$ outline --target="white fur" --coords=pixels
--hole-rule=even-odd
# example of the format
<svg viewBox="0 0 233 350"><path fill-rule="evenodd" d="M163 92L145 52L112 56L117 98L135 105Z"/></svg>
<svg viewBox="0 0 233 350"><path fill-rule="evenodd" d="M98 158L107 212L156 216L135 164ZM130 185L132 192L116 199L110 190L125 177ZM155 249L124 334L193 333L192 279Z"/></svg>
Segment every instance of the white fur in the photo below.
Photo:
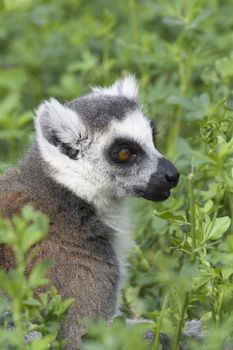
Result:
<svg viewBox="0 0 233 350"><path fill-rule="evenodd" d="M113 120L107 132L103 134L99 133L92 136L95 138L92 148L89 149L89 154L77 161L69 159L66 155L61 153L58 148L52 145L43 137L40 125L41 119L45 113L45 107L38 109L38 116L36 120L37 138L43 157L51 166L54 170L53 175L57 182L66 186L77 195L100 208L105 198L109 199L114 191L111 183L108 183L108 165L103 159L103 150L108 143L115 137L127 137L138 142L142 147L154 160L154 166L153 171L156 171L156 159L163 156L154 148L151 132L150 122L145 118L141 112L137 111L130 114L122 121ZM75 142L82 132L84 128L76 113L64 107L63 112L63 116L68 124L68 117L72 116L72 123L68 126L59 122L60 114L59 117L51 115L50 123L49 127L53 126L55 130L59 131L59 134L64 142L71 139L67 134L76 135L76 139L72 139ZM118 196L124 196L124 191L119 186L118 191ZM95 158L96 157L102 162L97 169ZM58 124L54 123L58 118ZM148 178L152 175L148 172ZM59 129L65 126L66 129ZM79 130L81 124L81 133Z"/></svg>
<svg viewBox="0 0 233 350"><path fill-rule="evenodd" d="M91 135L91 144L87 149L83 157L77 160L72 160L64 154L60 152L58 148L47 141L42 132L41 123L46 123L47 127L52 129L58 135L62 142L67 142L72 145L77 139L86 135L87 131L79 117L76 113L68 108L63 106L55 99L51 99L50 102L46 102L38 108L36 121L37 139L43 158L50 166L52 170L51 176L60 184L67 187L78 196L86 200L94 205L101 220L115 231L114 247L120 263L122 260L122 256L130 244L129 235L128 213L126 207L124 197L128 195L124 188L131 185L130 181L137 181L147 183L152 173L156 171L158 159L163 156L155 149L153 142L150 123L148 119L143 115L141 111L136 111L129 113L122 121L112 120L107 130L103 132L97 132ZM142 175L138 173L135 179L118 178L107 161L104 155L104 151L116 137L124 137L132 139L139 143L149 156L148 167ZM115 184L112 179L113 173L115 177Z"/></svg>
<svg viewBox="0 0 233 350"><path fill-rule="evenodd" d="M118 201L110 201L107 206L104 207L103 205L97 210L99 217L106 225L112 229L115 234L114 237L114 249L117 255L122 278L124 279L127 275L125 265L125 256L128 251L132 245L132 241L129 234L131 230L131 227L129 217L129 213L128 206L125 199Z"/></svg>
<svg viewBox="0 0 233 350"><path fill-rule="evenodd" d="M41 126L42 124L49 129L54 131L57 137L65 143L73 146L80 138L85 138L86 134L86 129L84 125L81 120L75 112L59 103L55 98L51 98L50 101L46 101L40 105L36 112L37 117L35 120L36 129L41 131Z"/></svg>
<svg viewBox="0 0 233 350"><path fill-rule="evenodd" d="M116 201L110 198L110 194L106 192L105 188L109 179L104 176L105 172L103 168L102 175L96 173L94 167L90 166L92 164L85 164L84 159L79 160L78 164L70 159L65 155L61 153L58 149L45 140L39 130L38 131L37 138L43 157L51 166L53 170L52 176L59 184L64 185L77 195L91 203L96 207L99 218L109 227L115 232L114 243L114 248L118 257L122 274L123 276L125 274L125 270L122 264L122 259L125 253L128 249L130 245L129 232L128 212L125 205L124 200ZM95 178L92 184L91 180L95 174Z"/></svg>
<svg viewBox="0 0 233 350"><path fill-rule="evenodd" d="M129 75L117 81L111 86L109 87L94 87L93 86L92 91L97 94L101 94L113 96L117 96L119 95L124 96L130 99L137 99L138 93L138 86L136 78L132 75Z"/></svg>
<svg viewBox="0 0 233 350"><path fill-rule="evenodd" d="M157 150L154 145L152 134L151 127L149 120L144 116L140 110L135 111L130 113L121 121L115 120L111 122L111 127L115 135L122 137L130 138L140 144L143 149L152 157L159 158L163 157ZM108 136L111 137L111 135Z"/></svg>

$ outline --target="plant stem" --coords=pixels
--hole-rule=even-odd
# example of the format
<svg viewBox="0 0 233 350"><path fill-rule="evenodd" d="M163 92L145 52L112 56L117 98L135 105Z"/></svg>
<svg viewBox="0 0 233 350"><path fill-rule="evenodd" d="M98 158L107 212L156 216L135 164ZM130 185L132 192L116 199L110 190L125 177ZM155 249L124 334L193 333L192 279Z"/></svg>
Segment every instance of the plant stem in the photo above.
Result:
<svg viewBox="0 0 233 350"><path fill-rule="evenodd" d="M166 307L167 303L168 296L167 292L164 297L162 308L158 322L156 333L155 340L154 338L153 346L152 350L158 350L159 348L159 341L160 333L162 325L162 323Z"/></svg>
<svg viewBox="0 0 233 350"><path fill-rule="evenodd" d="M232 194L229 193L228 196L229 209L230 213L231 223L231 229L233 233L233 198Z"/></svg>
<svg viewBox="0 0 233 350"><path fill-rule="evenodd" d="M185 315L186 310L188 301L189 293L187 292L186 291L184 301L182 306L181 313L180 321L178 327L178 329L175 340L173 350L179 350L180 346L180 340L183 326Z"/></svg>
<svg viewBox="0 0 233 350"><path fill-rule="evenodd" d="M176 107L174 113L175 116L174 121L173 127L168 130L167 143L167 153L169 157L174 158L176 154L176 149L174 146L174 139L175 141L178 137L180 132L180 128L182 120L182 113L180 107Z"/></svg>
<svg viewBox="0 0 233 350"><path fill-rule="evenodd" d="M12 303L12 316L15 327L15 331L17 335L17 341L20 349L22 348L23 350L24 343L23 332L21 324L20 315L21 317L21 303L20 298L15 299Z"/></svg>
<svg viewBox="0 0 233 350"><path fill-rule="evenodd" d="M196 228L195 209L195 202L194 198L193 179L193 173L191 173L188 175L189 187L189 195L190 199L189 203L190 211L191 231L192 243L192 251L193 259L195 259L196 240Z"/></svg>
<svg viewBox="0 0 233 350"><path fill-rule="evenodd" d="M132 42L137 45L138 43L138 33L137 26L138 28L137 21L135 5L135 0L129 0L130 13L131 21L131 32Z"/></svg>
<svg viewBox="0 0 233 350"><path fill-rule="evenodd" d="M211 220L211 224L209 228L206 233L206 242L209 238L209 233L210 235L214 227L218 214L220 205L222 198L222 196L219 196L216 201L215 206L214 214L213 215Z"/></svg>

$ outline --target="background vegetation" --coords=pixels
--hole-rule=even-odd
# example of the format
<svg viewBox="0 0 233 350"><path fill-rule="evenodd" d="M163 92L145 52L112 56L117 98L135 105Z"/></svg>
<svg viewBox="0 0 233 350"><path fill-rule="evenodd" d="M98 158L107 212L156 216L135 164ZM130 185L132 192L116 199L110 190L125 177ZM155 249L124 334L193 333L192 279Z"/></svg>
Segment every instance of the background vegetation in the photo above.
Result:
<svg viewBox="0 0 233 350"><path fill-rule="evenodd" d="M229 344L229 349L233 348L232 338L233 320L233 199L233 99L232 92L233 70L233 2L229 0L138 0L116 1L98 0L94 1L74 0L0 0L0 99L0 167L1 171L21 157L31 139L33 110L43 99L53 96L64 102L88 91L91 84L110 84L118 77L133 71L139 79L142 100L150 116L156 121L158 128L156 143L159 149L176 164L182 174L180 184L169 200L161 204L148 203L142 200L132 202L132 217L135 224L135 244L129 256L129 281L123 291L122 310L130 317L144 316L156 321L151 327L156 335L152 346L142 342L142 330L137 327L126 327L120 318L108 332L103 324L90 326L89 336L82 347L86 350L99 349L160 349L158 333L165 332L170 336L172 349L177 350L184 322L191 319L201 320L207 335L201 343L190 344L190 349L220 350ZM45 349L49 345L46 339L39 349ZM54 335L58 331L56 327L49 333ZM25 349L16 345L10 349ZM41 330L45 338L48 332Z"/></svg>

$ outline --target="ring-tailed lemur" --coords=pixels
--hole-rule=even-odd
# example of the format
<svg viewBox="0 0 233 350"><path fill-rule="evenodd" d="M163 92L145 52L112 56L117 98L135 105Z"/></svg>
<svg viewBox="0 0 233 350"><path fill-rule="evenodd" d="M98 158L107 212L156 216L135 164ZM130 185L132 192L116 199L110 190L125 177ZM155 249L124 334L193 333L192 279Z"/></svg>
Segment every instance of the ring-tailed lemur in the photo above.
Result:
<svg viewBox="0 0 233 350"><path fill-rule="evenodd" d="M80 338L84 331L83 327L78 323L80 319L102 317L110 320L116 311L118 290L121 277L121 255L127 241L127 234L125 198L131 196L141 197L154 201L166 200L169 196L171 188L177 185L179 176L175 167L158 152L153 143L153 130L150 119L143 113L137 100L138 88L134 76L129 76L106 88L95 87L90 94L76 99L63 105L53 98L41 104L36 111L35 124L36 132L34 141L25 158L18 167L9 169L0 179L0 215L9 218L20 210L26 203L30 203L36 208L47 214L50 222L49 234L37 247L36 262L51 256L53 263L49 271L49 277L64 298L73 297L77 300L69 309L68 316L63 326L63 335L68 337L68 350L75 350L80 344ZM9 249L2 245L0 249L0 266L7 270L15 263Z"/></svg>

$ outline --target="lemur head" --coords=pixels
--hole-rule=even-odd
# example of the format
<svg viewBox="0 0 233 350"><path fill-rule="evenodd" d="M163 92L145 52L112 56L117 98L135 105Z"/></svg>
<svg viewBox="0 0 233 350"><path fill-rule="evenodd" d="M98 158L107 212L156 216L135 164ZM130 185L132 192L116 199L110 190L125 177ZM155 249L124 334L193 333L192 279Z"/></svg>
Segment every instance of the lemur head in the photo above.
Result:
<svg viewBox="0 0 233 350"><path fill-rule="evenodd" d="M179 175L175 167L157 151L153 141L153 127L149 118L143 113L137 100L138 89L136 80L132 75L114 83L111 87L101 88L93 88L91 93L76 99L63 105L53 98L41 104L37 110L35 120L37 141L43 158L50 166L50 175L59 183L73 191L76 195L97 206L103 201L114 200L129 196L143 197L153 201L162 201L169 197L171 188L175 187L178 183Z"/></svg>

